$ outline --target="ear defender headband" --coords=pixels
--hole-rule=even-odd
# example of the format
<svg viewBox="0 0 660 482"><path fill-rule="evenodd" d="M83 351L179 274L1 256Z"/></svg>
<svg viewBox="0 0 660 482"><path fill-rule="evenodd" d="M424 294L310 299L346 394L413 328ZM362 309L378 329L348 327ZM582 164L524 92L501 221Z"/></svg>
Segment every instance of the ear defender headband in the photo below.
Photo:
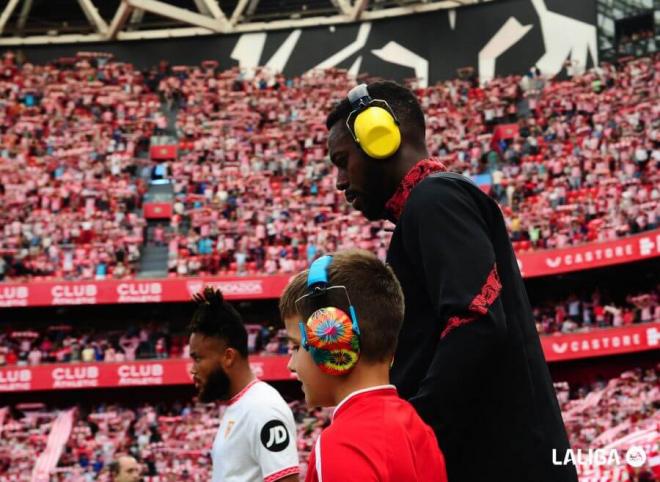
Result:
<svg viewBox="0 0 660 482"><path fill-rule="evenodd" d="M339 376L350 373L358 361L360 354L360 347L359 338L360 332L355 311L350 302L346 288L342 286L329 286L327 269L332 260L332 256L323 256L312 263L309 271L307 283L309 293L296 301L298 312L304 317L307 313L311 313L304 322L300 320L299 325L301 333L301 346L310 353L314 361L324 373Z"/></svg>
<svg viewBox="0 0 660 482"><path fill-rule="evenodd" d="M360 84L352 89L347 96L353 110L347 118L346 124L355 141L368 156L377 159L385 159L395 154L399 148L401 141L401 135L399 127L399 122L386 100L372 99L368 92L366 84Z"/></svg>

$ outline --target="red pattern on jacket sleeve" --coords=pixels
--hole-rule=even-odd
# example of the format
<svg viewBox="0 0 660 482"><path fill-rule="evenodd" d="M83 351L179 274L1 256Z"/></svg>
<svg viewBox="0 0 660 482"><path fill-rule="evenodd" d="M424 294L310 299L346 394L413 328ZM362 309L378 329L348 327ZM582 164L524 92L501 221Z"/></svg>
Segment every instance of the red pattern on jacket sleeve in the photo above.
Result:
<svg viewBox="0 0 660 482"><path fill-rule="evenodd" d="M449 318L447 325L441 335L441 339L456 328L462 325L475 321L478 317L486 315L490 307L500 294L502 286L500 280L497 270L496 265L494 265L479 293L474 298L470 304L468 310L470 314L462 317L456 316Z"/></svg>

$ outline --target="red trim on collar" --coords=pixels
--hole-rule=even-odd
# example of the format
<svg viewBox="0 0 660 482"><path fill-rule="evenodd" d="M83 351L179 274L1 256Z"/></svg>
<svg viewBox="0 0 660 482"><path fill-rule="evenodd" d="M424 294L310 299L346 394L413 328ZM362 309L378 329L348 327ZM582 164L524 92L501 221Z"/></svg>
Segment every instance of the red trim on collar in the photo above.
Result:
<svg viewBox="0 0 660 482"><path fill-rule="evenodd" d="M417 184L430 175L436 172L443 172L448 170L437 158L428 158L420 161L411 168L403 178L399 186L393 196L386 202L385 209L389 216L396 222L402 213L408 198L413 189Z"/></svg>
<svg viewBox="0 0 660 482"><path fill-rule="evenodd" d="M281 479L290 475L300 474L299 466L293 466L288 468L287 468L274 473L264 478L264 482L275 482Z"/></svg>
<svg viewBox="0 0 660 482"><path fill-rule="evenodd" d="M230 399L227 403L228 406L233 404L237 402L240 398L245 395L246 392L253 386L261 380L257 379L254 379L248 384L238 393Z"/></svg>

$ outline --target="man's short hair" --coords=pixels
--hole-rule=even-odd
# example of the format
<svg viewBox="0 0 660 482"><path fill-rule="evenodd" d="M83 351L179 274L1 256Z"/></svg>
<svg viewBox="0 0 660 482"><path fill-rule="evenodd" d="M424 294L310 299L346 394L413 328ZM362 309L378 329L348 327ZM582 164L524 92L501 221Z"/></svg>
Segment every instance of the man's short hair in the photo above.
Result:
<svg viewBox="0 0 660 482"><path fill-rule="evenodd" d="M194 313L189 328L189 334L196 333L209 337L214 337L225 341L228 346L238 351L245 359L248 355L247 331L240 315L230 304L225 301L221 291L207 286L203 291L193 296L193 301L197 302L197 308Z"/></svg>
<svg viewBox="0 0 660 482"><path fill-rule="evenodd" d="M423 141L425 134L425 120L424 115L418 100L414 93L407 88L395 82L389 81L379 81L368 84L367 87L369 94L373 99L385 100L393 111L400 122L402 130L417 132L421 134ZM345 122L353 109L347 97L342 100L338 103L328 115L326 119L326 125L327 129L331 129L333 125L339 121Z"/></svg>
<svg viewBox="0 0 660 482"><path fill-rule="evenodd" d="M329 286L345 286L356 312L360 331L361 358L370 362L389 362L395 351L399 332L404 318L404 298L400 284L391 268L368 251L353 249L332 254L333 258L328 270ZM307 281L309 269L297 274L289 283L280 299L279 305L280 313L283 319L300 316L294 302L308 292Z"/></svg>
<svg viewBox="0 0 660 482"><path fill-rule="evenodd" d="M118 460L115 460L108 464L108 470L112 479L110 480L114 480L115 477L119 474L120 470L120 464Z"/></svg>

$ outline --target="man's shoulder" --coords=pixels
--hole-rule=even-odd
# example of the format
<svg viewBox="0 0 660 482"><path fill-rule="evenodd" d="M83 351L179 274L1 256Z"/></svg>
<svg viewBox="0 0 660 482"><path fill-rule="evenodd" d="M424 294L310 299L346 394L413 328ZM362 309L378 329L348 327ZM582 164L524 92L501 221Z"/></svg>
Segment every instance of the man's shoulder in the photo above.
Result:
<svg viewBox="0 0 660 482"><path fill-rule="evenodd" d="M258 405L260 406L268 404L282 404L286 405L286 403L278 391L268 383L259 380L254 383L242 398L242 402L247 406L253 406Z"/></svg>
<svg viewBox="0 0 660 482"><path fill-rule="evenodd" d="M447 206L457 207L468 203L472 204L475 199L488 202L485 198L489 198L470 178L456 173L442 172L444 173L436 173L427 177L416 186L412 191L406 203L406 205L401 217L404 218L414 216L420 212L429 213L428 209L437 206Z"/></svg>
<svg viewBox="0 0 660 482"><path fill-rule="evenodd" d="M256 421L260 422L269 417L278 416L282 417L291 415L291 410L286 402L277 390L266 382L259 381L250 388L241 401L241 409L248 412Z"/></svg>
<svg viewBox="0 0 660 482"><path fill-rule="evenodd" d="M430 175L420 182L412 191L408 201L410 202L421 197L432 196L436 198L439 196L446 196L454 194L466 189L480 191L474 182L469 178L460 174L449 172L443 172Z"/></svg>

